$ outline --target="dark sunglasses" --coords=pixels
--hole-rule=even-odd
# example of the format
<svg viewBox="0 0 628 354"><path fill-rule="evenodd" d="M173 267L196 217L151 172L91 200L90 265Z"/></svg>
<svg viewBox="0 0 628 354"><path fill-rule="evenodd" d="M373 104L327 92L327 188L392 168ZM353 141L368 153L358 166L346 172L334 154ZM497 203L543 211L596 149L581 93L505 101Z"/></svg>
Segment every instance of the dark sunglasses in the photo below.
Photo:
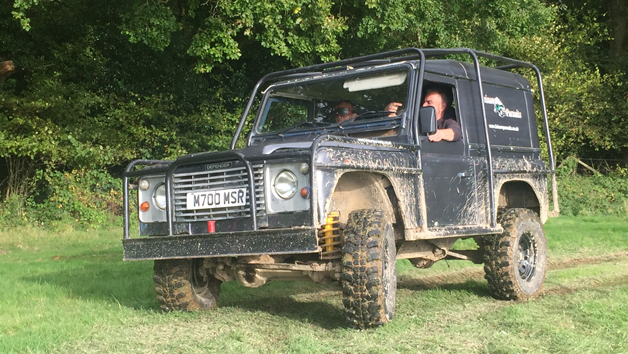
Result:
<svg viewBox="0 0 628 354"><path fill-rule="evenodd" d="M335 110L335 114L338 116L346 116L351 114L352 112L351 108L347 107L342 107L344 108L336 108Z"/></svg>

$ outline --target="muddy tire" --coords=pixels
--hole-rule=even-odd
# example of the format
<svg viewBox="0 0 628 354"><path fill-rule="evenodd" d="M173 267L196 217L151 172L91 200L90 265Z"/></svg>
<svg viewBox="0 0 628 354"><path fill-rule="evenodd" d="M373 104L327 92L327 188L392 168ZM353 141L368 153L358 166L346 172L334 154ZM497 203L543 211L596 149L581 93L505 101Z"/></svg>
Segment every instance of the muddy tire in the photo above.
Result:
<svg viewBox="0 0 628 354"><path fill-rule="evenodd" d="M376 210L360 210L350 213L344 233L343 260L342 275L343 301L347 319L351 325L357 328L372 328L385 324L393 319L395 307L396 283L396 252L393 228L391 222L387 220L382 211Z"/></svg>
<svg viewBox="0 0 628 354"><path fill-rule="evenodd" d="M210 275L209 277L203 277L200 272L200 266L203 260L158 260L154 262L154 281L157 294L157 299L161 305L162 310L167 311L193 311L198 310L202 311L209 310L215 307L219 297L221 281Z"/></svg>
<svg viewBox="0 0 628 354"><path fill-rule="evenodd" d="M504 229L503 234L484 237L484 262L485 276L492 296L498 299L509 300L521 300L530 298L539 294L544 284L547 266L547 241L539 217L532 211L528 209L509 209L500 215L499 221Z"/></svg>

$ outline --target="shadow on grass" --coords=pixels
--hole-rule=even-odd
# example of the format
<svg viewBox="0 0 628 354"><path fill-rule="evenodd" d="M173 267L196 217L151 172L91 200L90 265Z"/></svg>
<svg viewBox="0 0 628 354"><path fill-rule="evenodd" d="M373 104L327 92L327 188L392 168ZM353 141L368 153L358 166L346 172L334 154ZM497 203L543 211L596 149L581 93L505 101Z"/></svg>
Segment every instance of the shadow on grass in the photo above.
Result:
<svg viewBox="0 0 628 354"><path fill-rule="evenodd" d="M24 281L41 286L49 286L64 290L67 298L99 301L117 306L122 306L137 310L147 310L161 312L156 297L153 280L153 262L148 261L132 262L122 262L117 253L102 251L58 259L46 260L35 264L29 271L28 276L21 277ZM336 291L340 300L340 289L336 284L327 285L305 282L272 282L259 288L252 289L244 287L235 282L229 282L222 285L219 306L239 308L249 311L262 311L278 316L306 321L327 329L340 327L345 325L342 308L326 302L319 296L328 297L330 291ZM303 301L294 299L295 296L303 298Z"/></svg>
<svg viewBox="0 0 628 354"><path fill-rule="evenodd" d="M156 302L152 279L152 263L144 262L121 262L121 254L108 251L102 251L73 257L48 260L33 264L28 276L22 277L23 280L43 286L51 286L65 290L67 298L95 300L140 310L159 310L159 306Z"/></svg>
<svg viewBox="0 0 628 354"><path fill-rule="evenodd" d="M57 260L46 260L36 264L23 279L34 284L64 289L68 298L89 299L140 310L160 311L156 296L152 279L153 271L153 262L148 261L130 262L122 262L118 251L105 250L98 252L83 254ZM337 283L324 285L308 282L273 282L256 289L243 287L236 282L222 284L219 306L238 308L254 312L259 311L282 317L311 323L325 329L330 329L346 327L343 307L341 303L342 293ZM400 276L398 288L416 291L439 289L472 293L478 296L489 297L487 286L474 269L424 277Z"/></svg>
<svg viewBox="0 0 628 354"><path fill-rule="evenodd" d="M418 279L414 278L403 278L398 281L397 286L399 289L403 289L415 291L424 291L438 289L453 291L460 291L470 293L480 297L491 297L486 281L475 279L466 279L462 280L457 277L453 277L449 280L445 274L444 276L430 277L422 278Z"/></svg>
<svg viewBox="0 0 628 354"><path fill-rule="evenodd" d="M349 327L345 319L343 308L327 302L322 299L317 301L299 301L289 295L293 295L287 286L287 291L282 295L275 294L274 292L268 293L261 288L248 290L256 290L253 295L241 296L241 294L235 294L227 289L221 290L221 299L219 302L219 307L224 308L231 307L253 312L264 312L274 316L311 324L326 330ZM339 292L338 297L341 296Z"/></svg>

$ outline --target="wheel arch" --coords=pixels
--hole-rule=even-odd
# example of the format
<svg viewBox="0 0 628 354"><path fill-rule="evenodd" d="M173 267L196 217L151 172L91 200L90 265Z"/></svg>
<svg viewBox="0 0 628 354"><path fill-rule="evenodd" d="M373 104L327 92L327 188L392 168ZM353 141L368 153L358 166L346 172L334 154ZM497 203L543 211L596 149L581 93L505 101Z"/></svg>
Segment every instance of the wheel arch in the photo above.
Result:
<svg viewBox="0 0 628 354"><path fill-rule="evenodd" d="M391 218L392 223L401 222L401 218L396 214L396 194L388 177L384 174L369 172L347 172L341 175L338 179L333 192L330 196L325 209L328 211L336 210L340 212L340 225L346 224L348 216L353 210L368 209L378 209L383 211L386 216Z"/></svg>
<svg viewBox="0 0 628 354"><path fill-rule="evenodd" d="M542 198L539 194L539 192L530 181L516 179L518 180L510 180L503 182L499 188L498 201L497 205L498 209L504 209L523 208L532 210L540 216L543 224L547 218L547 207L546 203L542 203Z"/></svg>

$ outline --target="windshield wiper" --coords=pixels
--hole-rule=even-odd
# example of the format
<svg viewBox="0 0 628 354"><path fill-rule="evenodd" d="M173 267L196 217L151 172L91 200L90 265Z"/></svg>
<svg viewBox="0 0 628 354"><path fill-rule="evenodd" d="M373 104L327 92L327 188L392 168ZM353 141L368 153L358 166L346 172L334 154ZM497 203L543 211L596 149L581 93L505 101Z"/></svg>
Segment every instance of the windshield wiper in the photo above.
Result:
<svg viewBox="0 0 628 354"><path fill-rule="evenodd" d="M289 131L302 127L306 126L313 127L324 127L332 125L332 123L322 122L305 121L301 121L296 123L289 127L283 129L277 133L279 136L283 137L283 134Z"/></svg>
<svg viewBox="0 0 628 354"><path fill-rule="evenodd" d="M365 118L369 118L388 117L391 113L395 113L394 112L388 111L365 111L367 112L363 112L352 119L343 122L338 124L338 126L342 129L343 129L343 125L349 123L355 123L356 120Z"/></svg>
<svg viewBox="0 0 628 354"><path fill-rule="evenodd" d="M394 112L388 111L366 111L356 116L354 120L356 120L360 118L364 118L366 117L370 118L383 117L388 117L391 113L395 113Z"/></svg>

